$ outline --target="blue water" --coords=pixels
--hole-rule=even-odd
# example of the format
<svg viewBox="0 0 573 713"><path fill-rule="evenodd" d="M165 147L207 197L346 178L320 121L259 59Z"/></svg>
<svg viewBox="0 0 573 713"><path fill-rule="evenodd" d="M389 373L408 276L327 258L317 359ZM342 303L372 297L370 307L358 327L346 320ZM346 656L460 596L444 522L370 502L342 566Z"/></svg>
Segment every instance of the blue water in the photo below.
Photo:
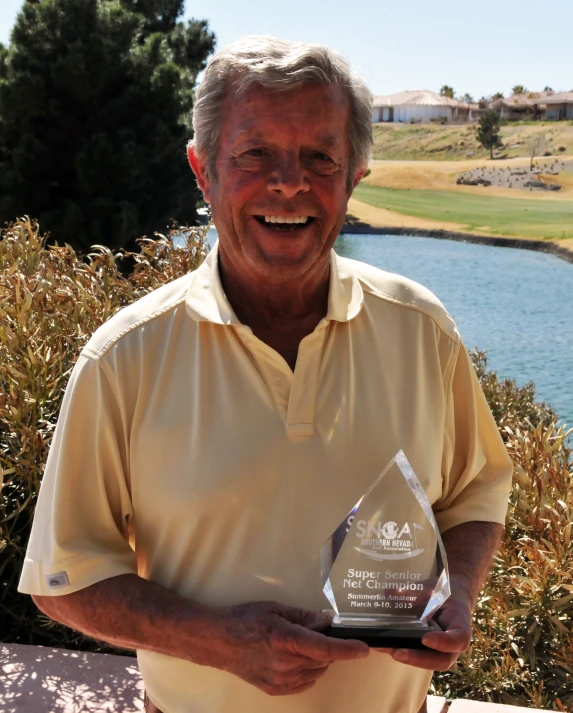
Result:
<svg viewBox="0 0 573 713"><path fill-rule="evenodd" d="M438 296L454 319L468 348L476 347L488 353L488 366L501 376L515 379L521 386L533 380L538 398L549 403L556 411L563 423L573 425L573 265L554 256L527 250L503 248L427 238L371 235L344 235L339 237L334 249L341 255L366 262L383 269L401 274L423 284Z"/></svg>

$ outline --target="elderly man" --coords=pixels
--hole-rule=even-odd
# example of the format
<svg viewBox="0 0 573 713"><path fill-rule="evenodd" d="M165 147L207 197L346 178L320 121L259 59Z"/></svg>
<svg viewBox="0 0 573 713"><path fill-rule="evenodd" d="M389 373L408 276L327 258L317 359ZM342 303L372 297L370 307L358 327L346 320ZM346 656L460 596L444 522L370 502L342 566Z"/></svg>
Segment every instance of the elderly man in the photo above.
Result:
<svg viewBox="0 0 573 713"><path fill-rule="evenodd" d="M366 168L371 146L371 94L340 56L323 47L252 37L224 50L212 59L197 93L194 142L188 148L189 160L212 213L220 240L200 268L121 311L96 332L80 356L69 382L44 479L21 585L48 615L99 639L136 650L149 699L148 710L169 713L343 713L364 711L415 713L423 703L433 669L447 669L470 643L472 609L500 538L512 468L454 323L434 295L411 281L338 256L331 250L344 222L347 201ZM426 651L371 651L360 641L331 639L322 632L329 624L321 588L319 554L322 544L399 449L403 448L430 498L449 558L453 593L437 617L444 631L425 634Z"/></svg>

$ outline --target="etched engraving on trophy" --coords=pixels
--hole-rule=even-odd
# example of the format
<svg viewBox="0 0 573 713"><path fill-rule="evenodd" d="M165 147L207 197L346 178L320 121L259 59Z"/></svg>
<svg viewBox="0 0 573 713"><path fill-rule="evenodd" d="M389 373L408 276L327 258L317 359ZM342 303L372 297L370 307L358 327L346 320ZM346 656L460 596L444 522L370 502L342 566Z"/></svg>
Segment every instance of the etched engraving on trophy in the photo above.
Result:
<svg viewBox="0 0 573 713"><path fill-rule="evenodd" d="M336 615L335 622L340 627L357 625L364 627L400 627L409 626L427 630L428 622L449 595L449 584L444 549L428 498L402 451L400 451L351 511L325 544L321 553L323 590Z"/></svg>

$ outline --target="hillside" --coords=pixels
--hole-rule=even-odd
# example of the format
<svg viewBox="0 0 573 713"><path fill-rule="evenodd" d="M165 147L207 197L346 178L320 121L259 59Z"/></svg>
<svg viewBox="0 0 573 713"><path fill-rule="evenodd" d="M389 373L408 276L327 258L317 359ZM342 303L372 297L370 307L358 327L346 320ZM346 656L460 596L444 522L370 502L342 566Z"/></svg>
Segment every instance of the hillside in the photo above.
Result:
<svg viewBox="0 0 573 713"><path fill-rule="evenodd" d="M478 145L475 136L477 123L458 125L406 124L374 124L373 158L387 160L429 160L452 161L471 158L489 158L489 152ZM502 127L501 136L504 147L493 155L497 157L505 156L509 158L529 156L528 144L534 136L545 135L549 152L554 156L573 154L573 122L526 122L512 123Z"/></svg>

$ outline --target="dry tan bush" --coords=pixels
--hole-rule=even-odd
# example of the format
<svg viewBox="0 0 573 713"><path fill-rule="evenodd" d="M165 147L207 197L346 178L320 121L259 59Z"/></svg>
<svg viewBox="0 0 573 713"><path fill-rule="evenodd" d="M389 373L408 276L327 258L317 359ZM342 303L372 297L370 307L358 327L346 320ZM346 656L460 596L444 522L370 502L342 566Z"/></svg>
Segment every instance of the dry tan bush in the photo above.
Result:
<svg viewBox="0 0 573 713"><path fill-rule="evenodd" d="M514 465L514 473L505 538L493 570L476 608L473 645L451 672L434 675L433 690L455 698L463 697L554 710L573 711L573 463L565 429L556 425L555 415L548 406L535 402L533 385L520 388L511 380L499 381L495 375L488 371L484 353L475 353L474 363Z"/></svg>
<svg viewBox="0 0 573 713"><path fill-rule="evenodd" d="M0 242L0 466L1 470L0 527L0 630L3 640L54 645L73 645L76 635L58 627L53 633L45 627L47 620L35 608L29 597L17 593L16 589L45 462L67 380L80 351L93 332L119 309L159 286L193 270L202 262L206 252L205 229L194 228L183 231L185 245L175 250L170 240L160 235L157 240L141 239L139 253L113 252L104 247L97 247L84 259L67 246L47 247L36 223L23 219L4 230ZM126 278L118 267L128 263L133 269Z"/></svg>

